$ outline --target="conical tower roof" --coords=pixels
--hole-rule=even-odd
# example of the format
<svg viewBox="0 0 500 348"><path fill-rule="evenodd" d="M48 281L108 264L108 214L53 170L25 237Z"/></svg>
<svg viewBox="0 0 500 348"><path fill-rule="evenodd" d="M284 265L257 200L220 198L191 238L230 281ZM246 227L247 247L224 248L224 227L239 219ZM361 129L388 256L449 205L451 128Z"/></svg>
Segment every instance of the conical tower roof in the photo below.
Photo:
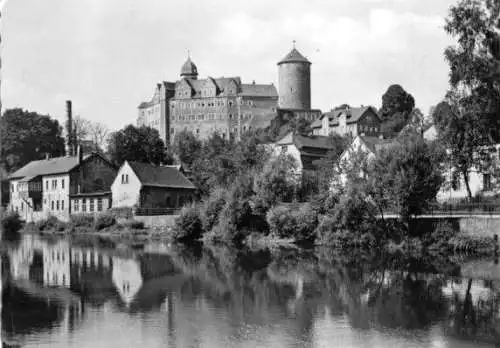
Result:
<svg viewBox="0 0 500 348"><path fill-rule="evenodd" d="M306 58L294 47L293 48L282 60L278 62L278 65L285 63L298 62L302 63L311 64L311 62Z"/></svg>

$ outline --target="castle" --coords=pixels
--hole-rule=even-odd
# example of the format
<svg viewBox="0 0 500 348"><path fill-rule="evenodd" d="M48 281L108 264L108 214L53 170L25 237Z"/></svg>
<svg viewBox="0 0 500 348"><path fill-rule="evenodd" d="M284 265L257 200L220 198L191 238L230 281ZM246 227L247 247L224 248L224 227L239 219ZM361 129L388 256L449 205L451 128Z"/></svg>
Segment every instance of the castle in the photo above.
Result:
<svg viewBox="0 0 500 348"><path fill-rule="evenodd" d="M311 109L310 62L293 45L293 49L278 63L279 85L279 95L274 84L243 83L240 77L229 77L198 79L198 69L189 56L181 68L180 79L175 82L164 81L157 84L152 100L140 104L137 122L137 126L147 126L158 130L165 144L169 144L178 132L188 130L203 140L217 131L225 139L238 139L247 131L268 127L277 116L302 117L312 121L320 117L321 111Z"/></svg>

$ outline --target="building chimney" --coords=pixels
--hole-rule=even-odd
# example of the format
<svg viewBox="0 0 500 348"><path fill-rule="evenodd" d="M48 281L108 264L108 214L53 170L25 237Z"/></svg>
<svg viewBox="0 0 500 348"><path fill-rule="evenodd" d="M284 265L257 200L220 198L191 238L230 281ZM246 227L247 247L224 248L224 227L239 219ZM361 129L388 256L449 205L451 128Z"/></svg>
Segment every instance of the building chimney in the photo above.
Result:
<svg viewBox="0 0 500 348"><path fill-rule="evenodd" d="M66 123L66 156L73 156L74 154L73 137L73 130L72 109L72 103L70 100L66 101L66 114L67 118Z"/></svg>
<svg viewBox="0 0 500 348"><path fill-rule="evenodd" d="M83 155L81 145L78 145L77 148L77 152L78 164L81 164L83 157Z"/></svg>

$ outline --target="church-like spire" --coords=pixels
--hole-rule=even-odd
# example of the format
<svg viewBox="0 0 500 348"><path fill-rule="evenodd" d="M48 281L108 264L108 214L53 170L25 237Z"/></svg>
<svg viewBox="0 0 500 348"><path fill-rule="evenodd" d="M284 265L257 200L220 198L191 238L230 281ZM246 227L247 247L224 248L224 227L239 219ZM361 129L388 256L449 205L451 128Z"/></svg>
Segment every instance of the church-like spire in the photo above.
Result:
<svg viewBox="0 0 500 348"><path fill-rule="evenodd" d="M197 79L198 74L196 65L191 61L190 55L190 51L188 49L187 54L187 59L185 63L183 65L181 69L181 77L185 78L196 79Z"/></svg>

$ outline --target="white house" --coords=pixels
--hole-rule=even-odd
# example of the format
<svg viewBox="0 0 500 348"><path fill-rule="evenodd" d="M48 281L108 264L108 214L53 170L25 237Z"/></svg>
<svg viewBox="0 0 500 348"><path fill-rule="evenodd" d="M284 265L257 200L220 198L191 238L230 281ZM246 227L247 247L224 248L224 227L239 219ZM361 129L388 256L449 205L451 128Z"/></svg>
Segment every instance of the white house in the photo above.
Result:
<svg viewBox="0 0 500 348"><path fill-rule="evenodd" d="M480 195L489 196L500 194L500 187L497 176L500 169L500 143L495 145L491 148L490 155L490 166L483 170L474 167L469 170L469 185L473 198ZM445 173L445 181L437 195L437 200L442 202L444 201L469 198L465 182L462 175L459 175L454 178L453 177L454 168L449 167Z"/></svg>
<svg viewBox="0 0 500 348"><path fill-rule="evenodd" d="M133 259L125 259L117 257L113 257L112 260L113 267L112 276L113 283L118 291L123 302L128 306L131 304L135 296L141 288L143 283L143 279L138 261Z"/></svg>
<svg viewBox="0 0 500 348"><path fill-rule="evenodd" d="M384 139L383 137L361 136L357 136L352 142L350 146L342 153L337 164L340 168L346 170L350 166L355 164L355 160L354 156L358 156L361 154L365 157L360 159L362 160L371 161L376 158L377 152L394 144L394 140L388 139ZM345 173L341 173L340 179L342 184L345 184L347 180L347 176ZM362 171L359 176L363 176ZM334 183L332 180L332 187Z"/></svg>
<svg viewBox="0 0 500 348"><path fill-rule="evenodd" d="M25 221L36 221L52 215L61 220L68 220L72 213L96 212L109 208L109 197L104 204L101 198L110 196L109 188L116 175L116 168L103 157L96 153L82 155L80 150L76 156L66 156L35 161L29 163L9 176L11 196L9 206L9 210L18 212ZM79 208L85 205L85 210ZM87 203L90 209L86 209Z"/></svg>
<svg viewBox="0 0 500 348"><path fill-rule="evenodd" d="M332 133L335 133L341 135L349 135L353 137L363 134L370 136L376 136L380 133L381 121L375 108L370 106L352 107L346 106L342 108L338 108L326 113L322 114L320 118L314 121L311 126L314 135L320 135L327 136Z"/></svg>
<svg viewBox="0 0 500 348"><path fill-rule="evenodd" d="M319 136L315 135L309 136L301 135L290 132L277 141L272 146L273 152L275 156L282 154L290 155L295 161L297 166L296 171L299 176L305 170L315 170L316 168L314 162L326 157L329 152L335 148L329 136Z"/></svg>
<svg viewBox="0 0 500 348"><path fill-rule="evenodd" d="M145 163L126 161L119 170L117 175L111 187L113 199L113 208L126 207L167 208L177 208L192 200L195 192L196 188L175 166L156 166Z"/></svg>

